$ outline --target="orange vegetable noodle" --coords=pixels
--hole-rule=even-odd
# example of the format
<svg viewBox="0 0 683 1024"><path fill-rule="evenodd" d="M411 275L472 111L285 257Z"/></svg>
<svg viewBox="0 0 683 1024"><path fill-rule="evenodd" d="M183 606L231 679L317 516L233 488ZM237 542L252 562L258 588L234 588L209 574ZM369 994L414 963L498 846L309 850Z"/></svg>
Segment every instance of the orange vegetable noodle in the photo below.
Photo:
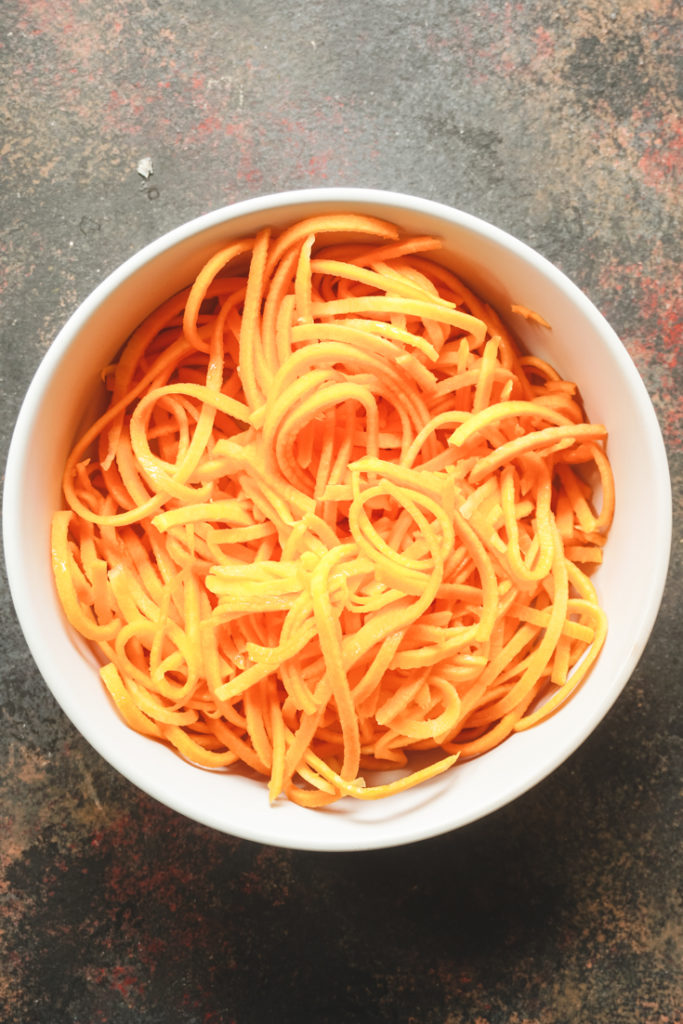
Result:
<svg viewBox="0 0 683 1024"><path fill-rule="evenodd" d="M65 507L53 514L52 551L56 587L68 621L100 652L102 680L126 724L198 766L262 776L271 802L284 798L315 809L347 796L375 800L402 791L486 751L553 714L582 683L603 646L607 622L588 574L600 562L615 506L605 427L587 420L577 389L540 358L522 352L498 315L437 259L438 239L403 237L391 223L343 213L312 217L276 234L268 230L228 244L208 261L188 288L150 314L103 373L108 405L69 455L63 478ZM372 780L375 771L390 771L389 782Z"/></svg>

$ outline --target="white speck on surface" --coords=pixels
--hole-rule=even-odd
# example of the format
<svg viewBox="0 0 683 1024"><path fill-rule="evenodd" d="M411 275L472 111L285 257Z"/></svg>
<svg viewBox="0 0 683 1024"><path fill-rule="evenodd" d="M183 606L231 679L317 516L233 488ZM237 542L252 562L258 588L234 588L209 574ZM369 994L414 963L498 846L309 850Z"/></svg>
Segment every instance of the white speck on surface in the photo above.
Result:
<svg viewBox="0 0 683 1024"><path fill-rule="evenodd" d="M137 165L137 173L147 180L153 173L153 165L151 157L145 157L140 159Z"/></svg>

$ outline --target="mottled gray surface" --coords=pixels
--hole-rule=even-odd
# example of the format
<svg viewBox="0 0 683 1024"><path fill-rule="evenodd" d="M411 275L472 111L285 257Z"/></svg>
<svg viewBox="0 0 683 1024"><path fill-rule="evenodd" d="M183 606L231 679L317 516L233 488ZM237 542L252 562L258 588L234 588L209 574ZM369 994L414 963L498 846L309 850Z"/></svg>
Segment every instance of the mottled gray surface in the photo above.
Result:
<svg viewBox="0 0 683 1024"><path fill-rule="evenodd" d="M3 464L13 424L30 377L61 324L104 275L148 241L198 213L250 195L312 185L362 185L414 192L476 213L527 240L571 275L612 322L642 373L660 418L670 458L677 516L669 580L657 626L631 682L604 723L562 769L512 806L460 832L400 850L350 855L313 855L269 849L211 833L163 809L119 778L74 731L40 681L16 623L2 575L0 783L0 1018L10 1024L360 1022L438 1024L680 1024L682 1000L681 871L681 487L682 479L680 196L683 144L680 63L683 21L674 0L454 2L239 0L140 0L5 0L0 9L0 446ZM155 173L145 180L135 168L148 155Z"/></svg>

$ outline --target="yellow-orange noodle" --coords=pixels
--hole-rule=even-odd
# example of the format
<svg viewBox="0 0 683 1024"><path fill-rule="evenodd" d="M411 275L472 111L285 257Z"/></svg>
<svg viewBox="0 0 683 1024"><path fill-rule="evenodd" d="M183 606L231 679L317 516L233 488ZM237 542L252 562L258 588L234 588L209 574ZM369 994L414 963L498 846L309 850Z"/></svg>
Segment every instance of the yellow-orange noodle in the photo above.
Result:
<svg viewBox="0 0 683 1024"><path fill-rule="evenodd" d="M499 316L429 254L440 247L435 238L403 238L393 225L364 216L341 214L309 218L275 236L268 230L227 245L210 259L187 290L171 298L139 327L104 374L110 395L107 410L78 442L65 466L65 507L53 517L52 544L55 581L68 621L102 652L101 677L124 720L135 730L172 746L188 761L214 769L239 764L267 779L269 794L315 808L347 795L368 799L390 795L484 752L554 712L584 678L604 642L606 621L587 571L600 561L615 502L604 426L587 422L574 385L537 357L521 353ZM392 783L367 786L365 774L380 769L404 769ZM596 511L587 478L601 480L602 508Z"/></svg>

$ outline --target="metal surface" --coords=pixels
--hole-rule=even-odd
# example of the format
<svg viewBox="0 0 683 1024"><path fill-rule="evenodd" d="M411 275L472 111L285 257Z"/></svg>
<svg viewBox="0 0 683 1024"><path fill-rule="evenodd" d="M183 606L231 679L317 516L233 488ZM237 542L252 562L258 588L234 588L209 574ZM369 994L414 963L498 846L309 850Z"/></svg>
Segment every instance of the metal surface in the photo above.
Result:
<svg viewBox="0 0 683 1024"><path fill-rule="evenodd" d="M682 482L680 195L682 103L675 72L683 25L678 6L666 0L472 2L345 2L150 0L7 0L0 8L0 390L2 460L27 383L61 324L103 277L148 241L199 213L255 194L314 185L361 185L413 192L481 215L530 243L566 271L606 315L630 351L652 396L667 443L677 516ZM41 1024L372 1022L431 1024L675 1024L683 1004L681 915L675 892L680 873L681 543L680 518L676 519L669 585L650 644L626 690L604 723L560 770L513 805L457 833L398 850L340 856L287 852L227 838L187 822L136 791L96 756L59 711L38 675L19 630L2 576L0 783L0 1020Z"/></svg>

